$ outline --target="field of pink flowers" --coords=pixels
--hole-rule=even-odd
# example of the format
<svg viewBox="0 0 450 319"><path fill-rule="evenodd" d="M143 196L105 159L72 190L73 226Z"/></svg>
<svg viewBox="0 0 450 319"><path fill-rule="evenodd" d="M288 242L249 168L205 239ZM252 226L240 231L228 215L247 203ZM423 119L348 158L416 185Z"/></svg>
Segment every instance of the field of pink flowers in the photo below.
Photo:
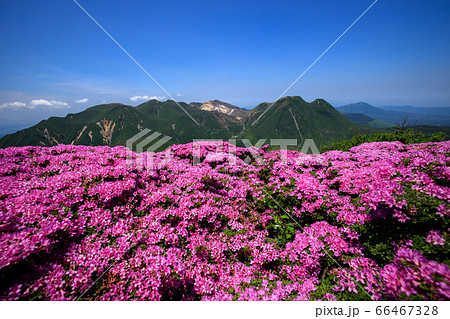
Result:
<svg viewBox="0 0 450 319"><path fill-rule="evenodd" d="M449 214L450 210L450 142L404 145L398 142L370 143L355 147L348 152L333 151L319 155L307 155L292 151L272 151L238 148L232 155L230 145L224 142L222 152L218 152L218 142L199 142L183 145L173 145L169 151L158 153L146 167L138 159L141 155L133 154L132 166L125 147L91 147L83 146L27 147L0 149L0 298L4 300L105 300L442 300L450 300Z"/></svg>

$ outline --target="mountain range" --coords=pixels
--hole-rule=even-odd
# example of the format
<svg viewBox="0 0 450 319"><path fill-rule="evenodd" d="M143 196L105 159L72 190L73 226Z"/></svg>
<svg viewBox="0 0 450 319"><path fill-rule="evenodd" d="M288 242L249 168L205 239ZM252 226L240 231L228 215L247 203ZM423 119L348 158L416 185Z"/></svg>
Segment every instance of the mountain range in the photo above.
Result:
<svg viewBox="0 0 450 319"><path fill-rule="evenodd" d="M146 128L171 138L159 150L173 144L185 144L194 140L217 139L223 140L236 139L238 146L244 146L242 140L247 139L254 145L261 139L265 139L264 145L271 139L296 139L298 149L306 139L313 139L317 147L351 138L358 133L370 134L389 131L388 127L394 125L385 120L394 118L379 119L381 115L385 116L398 111L387 111L362 103L343 106L336 109L323 99L307 102L297 96L287 96L273 103L262 103L252 109L245 109L217 100L208 101L203 103L179 103L171 100L163 101L151 100L134 107L118 103L97 105L75 114L69 114L65 117L51 117L31 127L0 138L0 147L19 146L50 146L59 144L88 145L96 146L101 145L126 145L126 141ZM434 133L437 128L426 128L427 132ZM184 110L195 119L198 125L186 114Z"/></svg>
<svg viewBox="0 0 450 319"><path fill-rule="evenodd" d="M345 105L335 108L346 117L362 125L366 125L374 127L384 127L395 126L401 124L405 121L410 125L446 126L450 126L450 107L424 107L402 106L386 106L376 107L363 102L359 102L357 103ZM382 121L382 123L378 122L367 123L369 122L360 115L364 115L378 121Z"/></svg>
<svg viewBox="0 0 450 319"><path fill-rule="evenodd" d="M358 125L346 118L327 102L321 98L309 103L298 97L285 97L273 103L262 103L250 110L216 100L200 103L180 103L170 100L164 102L151 100L135 107L118 103L97 105L75 114L69 114L65 117L52 117L26 129L7 135L0 139L0 147L33 145L40 146L49 146L58 144L107 145L125 145L127 140L145 128L171 137L169 144L181 144L191 142L195 139L216 139L227 140L231 138L242 139L247 139L254 143L261 139L289 138L297 140L300 148L305 139L313 139L318 147L328 143L352 137L356 132L371 133L373 129ZM194 123L179 106L183 107L200 125ZM256 123L252 125L264 111L265 113Z"/></svg>

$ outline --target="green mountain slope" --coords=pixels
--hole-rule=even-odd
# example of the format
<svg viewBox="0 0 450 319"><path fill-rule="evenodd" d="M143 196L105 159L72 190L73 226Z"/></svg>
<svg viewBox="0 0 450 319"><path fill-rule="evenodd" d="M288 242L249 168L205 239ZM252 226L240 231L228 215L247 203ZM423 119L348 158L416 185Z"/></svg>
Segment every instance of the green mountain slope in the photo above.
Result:
<svg viewBox="0 0 450 319"><path fill-rule="evenodd" d="M248 129L244 132L243 136L253 141L262 138L270 139L274 138L297 139L300 147L306 139L313 139L318 147L328 143L352 137L355 133L360 132L368 133L372 131L370 128L365 128L354 123L347 119L323 99L318 99L310 103L306 102L300 97L286 97L279 100L253 125L251 124L271 105L268 103L264 103L255 108L247 123Z"/></svg>
<svg viewBox="0 0 450 319"><path fill-rule="evenodd" d="M195 139L228 139L242 131L243 126L241 122L233 117L224 114L219 115L214 112L200 110L185 103L179 103L200 125L195 124L174 101L161 102L152 100L135 107L115 103L100 105L89 108L82 112L75 114L70 114L63 118L59 117L52 117L30 128L11 134L7 135L0 139L0 147L33 145L42 146L48 146L60 144L89 145L125 145L127 140L145 128L171 137L170 144L177 143L187 143Z"/></svg>
<svg viewBox="0 0 450 319"><path fill-rule="evenodd" d="M39 123L33 127L11 134L7 135L0 140L0 147L34 145L49 146L59 144L108 145L115 145L120 144L133 132L139 132L138 126L142 124L143 121L138 113L130 106L115 103L95 106L76 114L68 114L65 118L57 117L52 117Z"/></svg>
<svg viewBox="0 0 450 319"><path fill-rule="evenodd" d="M240 121L231 116L224 114L202 110L183 102L179 103L200 125L198 125L173 101L161 102L154 100L142 104L136 107L136 111L141 114L149 117L152 121L146 127L173 137L177 143L185 143L192 142L193 139L228 139L242 131L242 125Z"/></svg>
<svg viewBox="0 0 450 319"><path fill-rule="evenodd" d="M394 127L395 125L391 123L379 120L377 120L366 115L361 113L349 113L341 112L342 115L353 122L360 125L377 128L385 128Z"/></svg>

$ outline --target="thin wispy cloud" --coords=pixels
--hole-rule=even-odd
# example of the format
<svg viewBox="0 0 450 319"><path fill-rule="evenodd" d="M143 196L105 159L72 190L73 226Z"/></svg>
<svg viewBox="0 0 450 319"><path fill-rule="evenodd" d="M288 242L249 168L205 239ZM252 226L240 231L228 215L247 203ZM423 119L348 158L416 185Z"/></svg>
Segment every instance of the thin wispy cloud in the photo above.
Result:
<svg viewBox="0 0 450 319"><path fill-rule="evenodd" d="M57 109L70 108L70 105L66 102L54 100L39 99L35 99L27 103L15 101L16 102L11 102L0 104L0 110L13 110L34 109Z"/></svg>
<svg viewBox="0 0 450 319"><path fill-rule="evenodd" d="M146 96L134 96L130 98L131 101L136 102L140 101L157 100L161 100L165 99L165 96L150 96L144 95Z"/></svg>
<svg viewBox="0 0 450 319"><path fill-rule="evenodd" d="M9 103L4 103L0 105L0 109L15 109L26 108L27 106L27 104L20 102L11 102Z"/></svg>
<svg viewBox="0 0 450 319"><path fill-rule="evenodd" d="M88 98L84 98L84 99L77 100L76 103L85 103L89 102L89 99Z"/></svg>
<svg viewBox="0 0 450 319"><path fill-rule="evenodd" d="M36 100L32 100L30 103L31 106L42 106L50 108L64 108L69 107L69 104L65 102L61 101L51 100L40 99Z"/></svg>

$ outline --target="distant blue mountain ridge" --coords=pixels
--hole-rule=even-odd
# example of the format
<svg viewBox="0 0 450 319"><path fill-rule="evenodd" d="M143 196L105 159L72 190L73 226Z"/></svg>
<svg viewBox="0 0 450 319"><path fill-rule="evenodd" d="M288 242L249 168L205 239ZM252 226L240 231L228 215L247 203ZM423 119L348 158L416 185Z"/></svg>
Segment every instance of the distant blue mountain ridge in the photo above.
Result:
<svg viewBox="0 0 450 319"><path fill-rule="evenodd" d="M402 106L386 106L376 107L364 102L359 102L357 103L349 104L338 107L336 109L345 115L345 113L361 113L374 119L390 123L397 125L402 124L405 119L407 124L412 125L446 126L450 126L450 107L424 107Z"/></svg>
<svg viewBox="0 0 450 319"><path fill-rule="evenodd" d="M450 118L450 107L416 107L407 105L405 106L380 106L379 108L386 111L402 112L423 114L441 116L449 116Z"/></svg>

